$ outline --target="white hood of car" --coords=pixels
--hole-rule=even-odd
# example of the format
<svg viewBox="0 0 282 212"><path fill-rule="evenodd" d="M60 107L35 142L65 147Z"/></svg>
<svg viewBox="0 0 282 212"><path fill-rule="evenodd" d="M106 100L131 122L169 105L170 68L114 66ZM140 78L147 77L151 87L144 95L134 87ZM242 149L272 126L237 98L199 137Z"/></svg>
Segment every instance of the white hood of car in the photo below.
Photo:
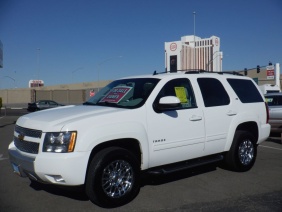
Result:
<svg viewBox="0 0 282 212"><path fill-rule="evenodd" d="M23 116L18 119L16 124L19 126L32 129L42 130L43 132L47 132L51 130L61 130L65 125L85 119L93 118L97 118L105 115L128 110L129 109L114 108L110 107L96 106L92 106L81 105L77 106L68 106L51 109L46 110L27 114Z"/></svg>

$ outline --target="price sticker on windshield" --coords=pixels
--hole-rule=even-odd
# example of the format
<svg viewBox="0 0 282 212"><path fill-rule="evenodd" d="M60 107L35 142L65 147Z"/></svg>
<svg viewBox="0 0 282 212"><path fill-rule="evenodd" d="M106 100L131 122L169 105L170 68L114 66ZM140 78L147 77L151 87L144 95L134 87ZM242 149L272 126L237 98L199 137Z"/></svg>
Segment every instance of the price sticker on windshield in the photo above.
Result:
<svg viewBox="0 0 282 212"><path fill-rule="evenodd" d="M100 102L118 103L127 95L132 88L133 87L123 86L119 86L115 87L107 93L107 94L104 98L99 101Z"/></svg>

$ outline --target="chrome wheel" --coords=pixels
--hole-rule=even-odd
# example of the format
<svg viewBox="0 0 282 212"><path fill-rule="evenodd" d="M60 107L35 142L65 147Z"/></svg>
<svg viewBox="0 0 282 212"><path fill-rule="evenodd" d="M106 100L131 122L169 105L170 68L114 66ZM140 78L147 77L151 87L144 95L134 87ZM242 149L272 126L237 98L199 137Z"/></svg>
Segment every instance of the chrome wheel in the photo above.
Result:
<svg viewBox="0 0 282 212"><path fill-rule="evenodd" d="M134 178L133 171L133 169L129 163L123 160L118 160L111 162L109 165L104 168L102 175L102 187L107 196L114 198L119 198L123 196L129 191L131 190Z"/></svg>
<svg viewBox="0 0 282 212"><path fill-rule="evenodd" d="M238 155L239 153L239 158L240 162L244 165L249 165L252 161L254 157L255 153L254 152L254 147L253 143L249 140L244 140L239 146L239 150Z"/></svg>

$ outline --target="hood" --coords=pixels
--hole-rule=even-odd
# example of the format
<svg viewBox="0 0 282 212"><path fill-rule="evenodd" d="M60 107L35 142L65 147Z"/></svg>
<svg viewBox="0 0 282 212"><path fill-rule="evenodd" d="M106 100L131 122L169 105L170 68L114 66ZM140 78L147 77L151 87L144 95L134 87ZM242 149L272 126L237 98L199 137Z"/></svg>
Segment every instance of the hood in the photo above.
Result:
<svg viewBox="0 0 282 212"><path fill-rule="evenodd" d="M66 124L71 123L82 120L87 118L91 118L105 115L106 114L114 113L127 110L127 109L116 108L99 106L92 106L80 105L78 106L68 106L55 108L53 109L49 109L28 114L21 117L17 120L17 125L26 128L42 130L44 132L56 130L54 131L60 131Z"/></svg>

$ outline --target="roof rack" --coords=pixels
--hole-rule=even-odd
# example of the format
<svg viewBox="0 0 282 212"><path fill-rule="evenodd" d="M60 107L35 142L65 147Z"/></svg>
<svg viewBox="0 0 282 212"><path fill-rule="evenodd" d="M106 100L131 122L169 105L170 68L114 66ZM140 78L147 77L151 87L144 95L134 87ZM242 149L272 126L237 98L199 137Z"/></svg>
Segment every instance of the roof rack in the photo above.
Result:
<svg viewBox="0 0 282 212"><path fill-rule="evenodd" d="M213 73L202 69L197 70L193 69L190 70L182 70L185 71L185 74L192 74L207 73Z"/></svg>
<svg viewBox="0 0 282 212"><path fill-rule="evenodd" d="M224 74L229 74L233 75L244 76L238 72L233 71L231 72L232 71L226 72L228 71L220 72L214 72L203 70L196 70L194 71L188 71L184 73L187 74L193 74L197 73L195 74L204 73L208 73L219 74L223 75Z"/></svg>
<svg viewBox="0 0 282 212"><path fill-rule="evenodd" d="M226 71L224 72L218 72L218 74L229 74L234 75L243 76L245 75L238 73L240 72L232 71L228 71L230 72Z"/></svg>
<svg viewBox="0 0 282 212"><path fill-rule="evenodd" d="M153 73L153 75L164 74L168 72L163 72L157 73L156 69Z"/></svg>
<svg viewBox="0 0 282 212"><path fill-rule="evenodd" d="M219 74L223 75L224 74L229 74L234 75L243 76L245 75L238 73L240 72L232 71L216 72L207 71L202 69L197 70L193 69L188 69L184 70L178 70L175 72L163 72L157 73L156 69L153 73L153 75L163 74L170 73L177 73L178 71L183 72L185 72L185 74L195 74L206 73Z"/></svg>

